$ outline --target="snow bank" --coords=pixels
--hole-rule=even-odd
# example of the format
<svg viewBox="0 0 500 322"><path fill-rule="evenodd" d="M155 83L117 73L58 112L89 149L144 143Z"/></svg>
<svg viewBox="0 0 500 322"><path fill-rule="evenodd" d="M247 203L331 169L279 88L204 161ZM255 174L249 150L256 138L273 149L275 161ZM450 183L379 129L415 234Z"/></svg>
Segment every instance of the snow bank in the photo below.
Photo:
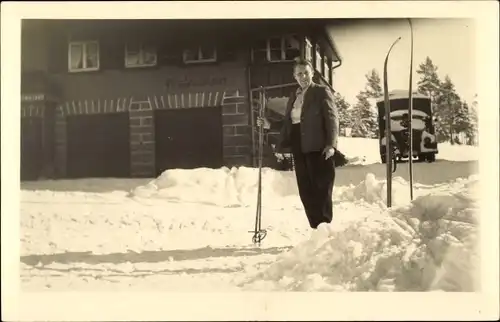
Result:
<svg viewBox="0 0 500 322"><path fill-rule="evenodd" d="M475 274L479 260L476 245L478 230L477 179L471 177L465 180L458 180L446 189L442 188L418 197L411 203L385 211L373 212L363 220L358 220L344 223L345 229L338 229L339 223L335 220L329 225L322 225L312 235L310 239L303 242L290 251L280 256L276 262L239 285L246 290L291 291L425 291L433 290L450 291L474 291L478 287ZM348 199L355 196L364 198L368 202L375 202L380 199L381 182L377 182L373 177L367 175L367 181L350 190Z"/></svg>
<svg viewBox="0 0 500 322"><path fill-rule="evenodd" d="M353 185L336 187L333 192L333 201L340 202L367 203L377 205L381 207L385 207L387 203L387 180L378 180L373 173L367 173L364 180L357 185ZM458 178L453 181L434 185L425 185L414 182L413 190L414 198L426 195L430 192L442 192L447 193L450 191L456 191L460 189L467 183L473 187L478 180L478 176L475 174L462 178ZM410 187L409 182L399 176L394 176L392 183L392 206L401 206L410 203Z"/></svg>
<svg viewBox="0 0 500 322"><path fill-rule="evenodd" d="M130 196L140 198L155 198L178 202L191 202L223 207L247 207L255 204L257 194L258 170L246 167L230 168L224 167L220 169L201 168L190 170L175 169L166 171L157 178L146 184L140 185L130 191ZM272 202L273 200L297 195L297 190L294 173L276 171L269 168L262 169L263 191L267 201L265 207L279 208L281 206ZM346 167L380 163L379 147L377 139L339 137L339 148L349 159L350 164ZM375 180L375 176L367 176L363 184L339 197L344 201L361 199L371 202L375 200L385 204L385 183ZM439 147L437 158L442 160L459 161L478 160L477 147L458 145L452 146L448 143L441 143ZM393 182L394 190L393 204L400 205L408 202L408 184L400 177L395 177ZM344 191L341 187L337 184L334 191ZM342 167L341 171L352 171ZM430 170L422 168L424 172Z"/></svg>
<svg viewBox="0 0 500 322"><path fill-rule="evenodd" d="M365 165L377 163L381 163L379 148L379 144L377 139L362 138L344 137L339 137L339 149L348 157L350 165ZM474 146L460 145L452 145L447 142L437 144L439 153L435 156L438 160L461 161L472 161L479 160L479 154L478 147Z"/></svg>
<svg viewBox="0 0 500 322"><path fill-rule="evenodd" d="M165 171L157 178L144 185L139 186L131 190L129 196L144 199L157 199L182 203L182 202L203 204L221 207L254 207L256 202L258 183L258 169L243 167L229 169L225 167L220 169L199 168L192 170L173 169ZM302 207L298 198L298 191L294 172L288 171L278 171L268 168L262 168L262 183L263 207L267 209L283 209L284 205L291 203ZM335 185L332 198L336 202L370 203L384 207L386 203L386 181L377 179L373 173L368 172L363 181L356 185L350 184L346 186ZM394 176L392 184L393 197L391 202L396 206L407 204L410 200L409 183L400 176ZM414 195L419 196L432 190L449 188L449 183L444 183L437 185L426 185L415 183L414 188ZM338 172L345 177L337 179L345 179L346 174ZM464 179L454 179L459 182Z"/></svg>
<svg viewBox="0 0 500 322"><path fill-rule="evenodd" d="M479 160L479 151L477 146L461 145L456 144L452 145L447 142L445 143L440 143L438 146L439 154L437 155L437 159L447 160L454 161L464 161Z"/></svg>
<svg viewBox="0 0 500 322"><path fill-rule="evenodd" d="M224 207L243 207L254 205L256 201L258 182L258 169L243 167L229 169L225 167L220 169L199 168L192 170L173 169L165 171L157 178L145 185L140 186L132 190L130 195L134 197L147 198L158 198L173 201L192 202ZM269 200L291 196L297 193L297 189L293 172L282 172L267 168L262 168L262 193Z"/></svg>
<svg viewBox="0 0 500 322"><path fill-rule="evenodd" d="M372 173L368 173L360 184L335 188L332 198L335 203L335 218L333 224L323 226L307 240L279 258L273 265L241 284L243 288L248 290L366 291L370 290L403 291L443 290L448 291L473 291L476 287L473 274L478 255L474 247L477 238L478 224L476 199L478 179L476 175L446 183L429 186L418 184L414 187L414 202L409 202L409 183L400 177L395 177L393 183L393 209L386 210L386 180L377 180ZM234 206L254 205L257 186L257 169L243 168L214 170L202 169L193 171L179 170L167 170L157 179L135 190L136 195L207 203L215 205ZM263 192L267 207L289 208L291 204L287 198L298 198L293 172L281 172L263 168ZM281 224L273 234L286 230L286 224ZM202 231L196 234L201 237Z"/></svg>
<svg viewBox="0 0 500 322"><path fill-rule="evenodd" d="M374 174L377 166L352 167L338 176L344 183L335 187L332 198L334 202L334 222L321 227L308 238L307 223L298 194L294 173L263 169L263 228L268 231L261 254L254 254L256 264L247 262L251 256L236 255L252 244L250 231L254 226L258 170L244 167L215 169L170 170L151 181L117 182L106 186L104 181L95 181L90 185L83 181L69 189L71 182L50 186L63 191L52 191L37 183L22 191L21 214L21 254L28 266L60 264L68 260L80 263L93 259L97 267L108 260L117 261L113 265L121 267L119 263L130 260L135 265L150 267L155 261L181 272L208 267L206 263L219 258L221 264L216 268L244 275L233 282L244 290L381 291L417 291L424 290L467 291L478 289L474 278L475 264L479 262L475 247L478 233L477 176L455 179L464 174L465 167L450 169L450 165L435 164L420 168L434 178L432 185L416 184L414 191L415 200L410 203L408 182L396 175L393 182L393 209L387 210L385 206L386 183ZM73 276L59 280L73 290ZM281 251L275 248L284 246L289 249L293 245L292 250L272 260ZM185 279L174 280L175 285L184 285ZM218 274L210 273L214 280L219 280ZM40 274L40 284L48 278ZM122 276L129 276L126 266Z"/></svg>
<svg viewBox="0 0 500 322"><path fill-rule="evenodd" d="M356 186L350 185L348 188L342 187L335 190L333 199L339 202L366 202L379 205L383 208L386 204L387 200L387 190L386 180L377 180L372 173L368 173L365 178L366 179ZM393 205L399 205L407 203L409 200L409 184L402 177L394 177L392 184L392 201Z"/></svg>
<svg viewBox="0 0 500 322"><path fill-rule="evenodd" d="M363 165L377 163L381 163L380 157L378 140L376 139L359 138L345 137L339 137L338 147L340 151L345 154L348 159L350 165Z"/></svg>

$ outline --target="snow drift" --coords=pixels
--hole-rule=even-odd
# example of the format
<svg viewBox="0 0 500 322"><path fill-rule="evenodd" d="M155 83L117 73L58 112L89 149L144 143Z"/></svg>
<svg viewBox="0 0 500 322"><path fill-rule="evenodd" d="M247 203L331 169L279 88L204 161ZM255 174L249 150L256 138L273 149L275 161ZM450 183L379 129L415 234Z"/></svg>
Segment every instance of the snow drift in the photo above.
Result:
<svg viewBox="0 0 500 322"><path fill-rule="evenodd" d="M266 169L263 174L266 209L263 226L270 233L263 243L273 246L296 245L293 249L277 257L275 261L256 270L254 266L245 265L245 279L236 281L242 290L341 291L472 291L478 288L474 273L478 268L478 252L475 247L478 237L478 206L476 202L478 179L474 176L432 186L415 185L415 201L409 202L407 182L400 178L394 179L395 207L389 211L385 206L385 180L377 180L370 172L360 184L336 188L333 196L335 213L332 224L322 226L308 238L304 235L307 225L301 210L292 173L282 173ZM171 249L205 249L209 252L220 247L248 246L250 237L246 232L252 227L254 212L243 209L225 209L200 205L200 199L209 202L214 200L227 205L228 200L241 205L255 202L250 196L256 191L256 173L252 168L186 171L178 170L168 171L152 182L135 190L146 202L148 196L156 195L160 200L145 207L125 197L120 201L117 194L98 195L77 193L67 200L68 193L52 193L54 197L63 194L68 205L48 202L49 211L43 211L38 202L34 208L25 203L22 215L22 254L48 254L72 252L89 252L93 254L139 253ZM29 192L25 191L22 197L35 205L37 197L47 199L47 193Z"/></svg>
<svg viewBox="0 0 500 322"><path fill-rule="evenodd" d="M243 207L254 205L258 186L258 169L243 167L229 169L225 167L220 169L201 168L192 170L167 170L158 177L147 184L136 188L131 191L130 196L144 198L153 198L181 202L194 202L223 207ZM276 199L291 196L297 193L297 189L293 172L282 172L267 168L262 168L262 192L267 198Z"/></svg>
<svg viewBox="0 0 500 322"><path fill-rule="evenodd" d="M243 282L241 286L247 290L288 291L428 291L432 290L451 291L473 291L478 289L476 274L479 253L476 247L478 238L478 206L476 202L477 190L477 178L471 177L466 180L458 180L445 191L441 189L418 197L411 203L378 213L374 212L362 220L348 222L341 231L336 220L329 225L323 224L312 235L310 239L303 242L290 251L280 256L277 262ZM367 182L358 185L350 196L356 195L361 196L369 203L377 203L380 199L380 183L367 176Z"/></svg>
<svg viewBox="0 0 500 322"><path fill-rule="evenodd" d="M52 288L72 290L76 288L91 289L100 288L184 289L199 290L201 283L209 290L215 289L317 291L418 291L426 290L469 291L478 289L474 273L477 269L478 209L476 202L478 179L467 165L455 166L453 162L437 162L432 164L419 164L414 178L423 183L414 185L414 201L410 202L408 182L403 178L406 170L400 167L393 180L393 210L386 209L386 181L380 179L385 173L382 165L342 167L333 192L334 219L331 225L324 225L310 236L298 193L294 172L281 172L266 168L262 169L263 215L262 227L269 232L260 250L249 250L255 217L258 170L244 167L234 168L182 170L168 170L152 180L130 180L126 182L115 179L44 182L32 182L22 191L21 210L21 241L22 271L32 289L46 288L48 280ZM379 162L377 140L343 138L342 151L352 157L350 162L360 164ZM450 160L473 160L478 154L460 150L458 146L448 151L443 147L438 158ZM105 284L103 277L114 278L113 284ZM50 277L53 269L59 269L58 277ZM147 271L147 280L135 277ZM278 256L283 248L291 250ZM207 273L186 274L195 271ZM95 279L87 280L90 273ZM113 257L117 262L108 262ZM169 275L160 275L169 270Z"/></svg>
<svg viewBox="0 0 500 322"><path fill-rule="evenodd" d="M130 191L130 196L138 198L153 198L178 202L192 202L223 207L247 207L255 203L257 187L258 169L243 167L224 168L218 169L201 168L190 170L168 170L149 182ZM378 139L339 137L339 148L350 159L347 168L371 164L380 164ZM263 189L263 194L267 196L267 200L295 196L297 191L294 173L276 171L265 167L262 171ZM478 159L477 147L473 146L453 145L446 143L440 143L439 148L438 160L460 161L472 161ZM398 195L399 190L403 192L407 183L401 178L395 177L395 193L394 199L397 204L408 202L404 195ZM383 202L385 197L380 200L381 193L386 190L383 182L377 182L377 189L369 189L375 196L364 196L368 199L375 198ZM375 184L375 175L365 181L366 185ZM358 198L359 191L350 191L355 194L351 196L351 200ZM336 183L335 194L342 189ZM362 190L366 188L357 187Z"/></svg>

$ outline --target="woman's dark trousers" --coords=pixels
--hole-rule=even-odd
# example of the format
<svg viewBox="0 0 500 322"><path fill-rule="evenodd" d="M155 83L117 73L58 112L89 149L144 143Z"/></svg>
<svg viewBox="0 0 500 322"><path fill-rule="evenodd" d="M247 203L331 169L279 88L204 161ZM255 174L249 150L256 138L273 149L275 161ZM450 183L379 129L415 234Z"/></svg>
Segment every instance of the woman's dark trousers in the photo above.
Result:
<svg viewBox="0 0 500 322"><path fill-rule="evenodd" d="M333 155L326 161L322 151L303 153L301 149L301 137L300 124L292 124L292 152L294 160L294 164L299 193L303 205L311 228L316 229L320 223L330 223L333 217L332 200L332 193L335 177L335 168Z"/></svg>

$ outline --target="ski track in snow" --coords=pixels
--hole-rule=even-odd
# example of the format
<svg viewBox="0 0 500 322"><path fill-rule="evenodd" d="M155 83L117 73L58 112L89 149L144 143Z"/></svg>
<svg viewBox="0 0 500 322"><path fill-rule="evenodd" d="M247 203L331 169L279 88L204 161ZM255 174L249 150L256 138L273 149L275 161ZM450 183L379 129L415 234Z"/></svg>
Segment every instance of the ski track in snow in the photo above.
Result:
<svg viewBox="0 0 500 322"><path fill-rule="evenodd" d="M393 190L393 210L385 209L385 165L373 164L346 167L338 169L334 194L334 221L311 234L298 197L293 173L263 169L263 209L262 226L268 233L261 246L255 246L250 242L254 225L258 170L249 168L180 170L168 171L157 179L105 179L67 180L23 183L21 210L21 286L27 290L97 290L230 291L260 290L273 291L378 291L419 290L470 291L476 288L474 272L478 254L474 246L478 228L477 206L475 200L477 183L475 164L462 155L458 162L444 160L431 164L414 164L415 187L413 204L409 200L406 164L401 164L394 175Z"/></svg>

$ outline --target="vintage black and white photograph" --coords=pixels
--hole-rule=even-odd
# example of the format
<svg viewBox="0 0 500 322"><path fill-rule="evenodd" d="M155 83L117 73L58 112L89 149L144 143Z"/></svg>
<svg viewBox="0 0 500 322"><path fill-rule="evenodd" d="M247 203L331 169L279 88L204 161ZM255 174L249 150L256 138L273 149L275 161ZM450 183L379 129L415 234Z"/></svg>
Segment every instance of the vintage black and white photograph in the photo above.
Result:
<svg viewBox="0 0 500 322"><path fill-rule="evenodd" d="M478 20L473 17L383 17L308 17L306 4L303 17L252 17L198 18L154 17L94 17L74 19L70 17L26 17L19 20L19 98L9 108L18 109L18 171L19 292L61 293L110 292L248 293L257 292L316 293L472 293L484 291L484 250L481 246L481 225L490 225L481 218L481 146L493 129L482 131L479 120L498 107L488 104L478 83Z"/></svg>

